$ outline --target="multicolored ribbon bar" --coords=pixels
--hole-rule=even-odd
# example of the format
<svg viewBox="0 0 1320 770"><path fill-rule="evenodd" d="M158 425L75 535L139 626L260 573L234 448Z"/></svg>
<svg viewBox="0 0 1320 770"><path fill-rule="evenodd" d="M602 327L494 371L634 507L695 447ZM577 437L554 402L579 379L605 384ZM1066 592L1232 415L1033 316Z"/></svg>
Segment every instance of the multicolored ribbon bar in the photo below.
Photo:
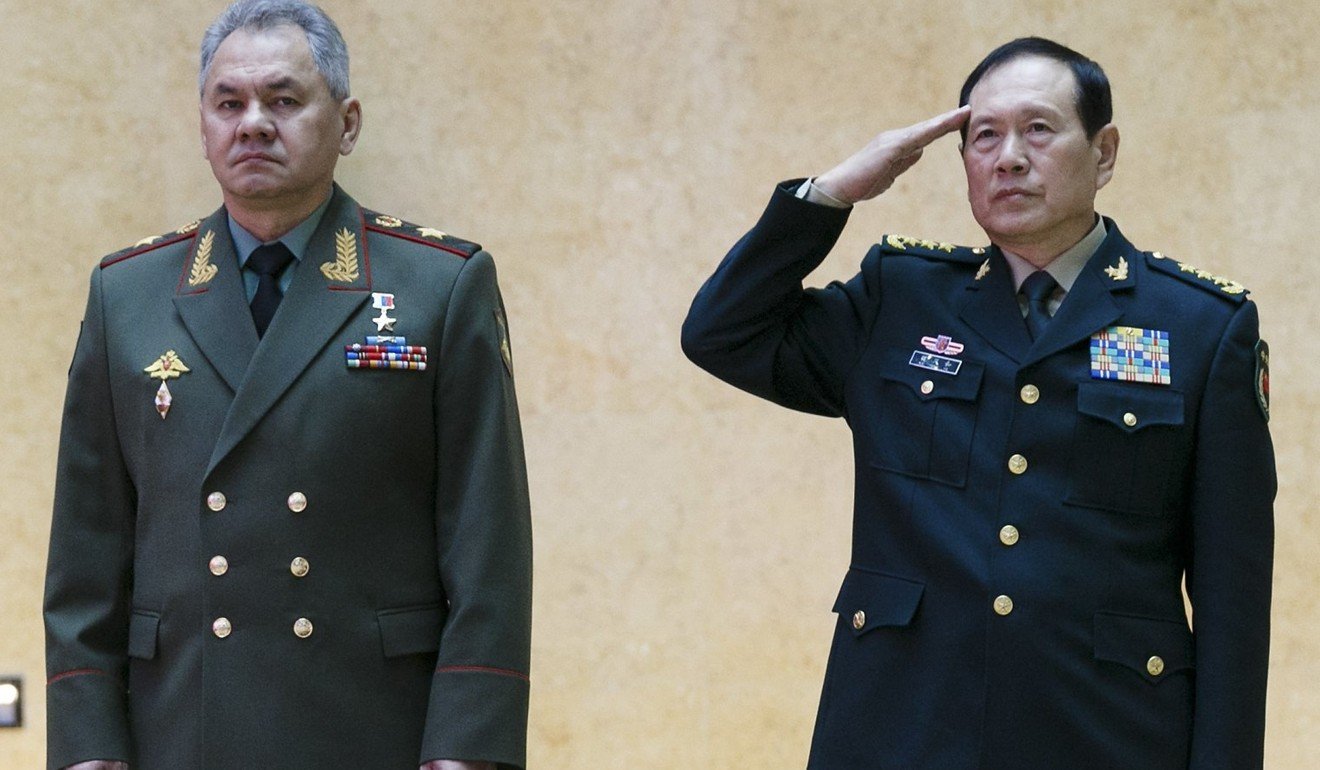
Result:
<svg viewBox="0 0 1320 770"><path fill-rule="evenodd" d="M376 352L358 352L348 351L346 354L346 360L385 360L390 361L394 360L405 361L426 361L428 357L424 354L382 353Z"/></svg>
<svg viewBox="0 0 1320 770"><path fill-rule="evenodd" d="M366 359L352 359L346 361L346 367L351 368L388 369L420 371L424 371L426 367L426 361L393 361Z"/></svg>
<svg viewBox="0 0 1320 770"><path fill-rule="evenodd" d="M1090 349L1092 378L1164 385L1171 384L1170 338L1167 331L1118 326L1113 326L1092 334Z"/></svg>
<svg viewBox="0 0 1320 770"><path fill-rule="evenodd" d="M426 355L427 351L426 346L417 346L393 344L368 344L355 343L345 346L345 352L366 353L385 353Z"/></svg>

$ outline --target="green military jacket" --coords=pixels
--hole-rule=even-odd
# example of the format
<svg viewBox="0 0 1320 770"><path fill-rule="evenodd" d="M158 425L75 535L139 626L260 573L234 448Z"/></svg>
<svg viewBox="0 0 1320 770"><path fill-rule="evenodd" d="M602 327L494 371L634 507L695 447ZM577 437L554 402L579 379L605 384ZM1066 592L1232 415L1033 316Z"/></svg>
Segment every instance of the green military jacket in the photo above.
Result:
<svg viewBox="0 0 1320 770"><path fill-rule="evenodd" d="M87 309L70 373L62 428L46 590L49 768L89 759L118 759L138 768L411 768L436 758L484 760L524 767L529 678L531 539L526 475L505 317L492 260L479 246L363 209L338 187L265 336L257 340L223 207L206 219L105 258L93 272Z"/></svg>

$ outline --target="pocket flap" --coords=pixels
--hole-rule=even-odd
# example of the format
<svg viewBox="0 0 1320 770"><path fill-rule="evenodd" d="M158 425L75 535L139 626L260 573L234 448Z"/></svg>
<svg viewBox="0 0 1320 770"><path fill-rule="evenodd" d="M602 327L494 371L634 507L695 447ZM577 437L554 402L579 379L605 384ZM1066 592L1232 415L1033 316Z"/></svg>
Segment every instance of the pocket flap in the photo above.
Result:
<svg viewBox="0 0 1320 770"><path fill-rule="evenodd" d="M1139 384L1117 385L1095 382L1084 382L1079 384L1078 395L1078 408L1081 413L1109 422L1126 431L1132 432L1154 425L1182 425L1184 421L1184 401L1182 392L1163 390L1155 390Z"/></svg>
<svg viewBox="0 0 1320 770"><path fill-rule="evenodd" d="M910 388L914 395L922 401L937 399L974 400L978 395L985 364L942 356L937 358L956 362L957 374L912 365L914 353L925 356L921 351L911 351L895 348L886 350L881 360L880 375L883 379L902 384Z"/></svg>
<svg viewBox="0 0 1320 770"><path fill-rule="evenodd" d="M377 617L381 635L383 655L388 658L411 654L434 652L438 650L443 626L448 613L440 604L378 610Z"/></svg>
<svg viewBox="0 0 1320 770"><path fill-rule="evenodd" d="M1106 612L1097 612L1094 621L1094 654L1096 659L1119 664L1134 670L1149 682L1158 683L1176 671L1194 668L1193 637L1185 621L1145 617Z"/></svg>
<svg viewBox="0 0 1320 770"><path fill-rule="evenodd" d="M157 653L157 642L159 622L159 615L148 611L132 610L128 630L127 655L134 658L150 660L155 658Z"/></svg>
<svg viewBox="0 0 1320 770"><path fill-rule="evenodd" d="M841 616L857 637L875 628L889 626L907 626L912 621L924 590L924 584L905 579L853 568L848 571L832 610Z"/></svg>

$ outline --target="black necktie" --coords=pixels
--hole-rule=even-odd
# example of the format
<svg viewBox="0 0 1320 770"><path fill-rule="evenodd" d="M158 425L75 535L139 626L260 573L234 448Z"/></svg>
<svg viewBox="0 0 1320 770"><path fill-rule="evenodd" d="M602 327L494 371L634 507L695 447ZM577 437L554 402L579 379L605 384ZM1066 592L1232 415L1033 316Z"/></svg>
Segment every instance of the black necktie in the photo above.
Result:
<svg viewBox="0 0 1320 770"><path fill-rule="evenodd" d="M1027 329L1033 341L1039 338L1050 319L1048 308L1048 301L1059 284L1047 271L1039 270L1025 278L1020 290L1027 300L1027 314L1025 318Z"/></svg>
<svg viewBox="0 0 1320 770"><path fill-rule="evenodd" d="M272 244L263 245L254 250L245 265L259 275L258 287L251 302L251 312L259 338L263 336L280 303L282 296L277 277L293 258L293 254L281 243L277 242Z"/></svg>

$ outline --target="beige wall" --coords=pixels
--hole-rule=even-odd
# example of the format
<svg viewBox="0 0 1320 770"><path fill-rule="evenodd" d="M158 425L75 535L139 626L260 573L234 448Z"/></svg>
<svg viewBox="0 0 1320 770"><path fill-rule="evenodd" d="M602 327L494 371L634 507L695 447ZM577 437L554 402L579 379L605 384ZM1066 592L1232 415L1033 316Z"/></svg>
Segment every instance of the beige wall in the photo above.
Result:
<svg viewBox="0 0 1320 770"><path fill-rule="evenodd" d="M537 570L531 758L537 768L802 767L833 621L828 609L847 563L851 470L847 429L840 423L789 413L731 390L689 366L678 351L678 328L692 294L730 244L754 221L775 180L822 171L880 130L951 108L964 75L991 46L1022 33L1045 33L1098 58L1112 75L1123 139L1117 176L1099 201L1136 243L1236 278L1253 289L1274 354L1274 431L1281 475L1267 767L1308 768L1320 752L1320 617L1317 613L1320 411L1315 190L1320 189L1320 6L1312 1L1203 0L1083 2L640 0L499 2L325 0L354 51L354 90L365 102L365 135L339 178L365 204L481 241L496 255L510 312L533 491ZM0 670L27 678L28 726L0 733L0 768L39 767L44 736L40 600L60 406L90 267L101 254L193 219L219 203L196 137L194 47L220 0L0 0L0 89L6 126L0 182L0 326L11 335L0 378ZM967 213L953 141L946 140L880 201L860 208L819 280L850 275L866 246L886 230L975 244L982 238Z"/></svg>

